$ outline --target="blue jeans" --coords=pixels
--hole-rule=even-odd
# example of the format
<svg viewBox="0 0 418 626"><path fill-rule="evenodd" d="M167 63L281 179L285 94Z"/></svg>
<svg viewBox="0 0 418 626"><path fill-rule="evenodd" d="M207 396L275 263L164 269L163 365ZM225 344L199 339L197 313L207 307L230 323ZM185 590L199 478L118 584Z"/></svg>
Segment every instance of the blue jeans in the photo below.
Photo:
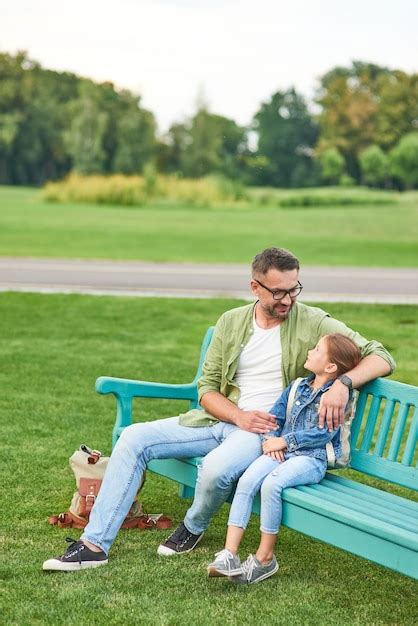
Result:
<svg viewBox="0 0 418 626"><path fill-rule="evenodd" d="M298 455L292 456L283 462L277 461L266 455L262 455L251 464L241 477L238 483L230 511L228 524L242 528L246 528L250 517L254 497L261 487L261 499L260 530L266 533L277 534L280 527L282 515L282 492L284 488L317 483L321 481L325 474L327 466L325 461L312 457Z"/></svg>
<svg viewBox="0 0 418 626"><path fill-rule="evenodd" d="M234 484L245 469L261 454L261 444L259 435L242 430L232 424L219 422L211 426L199 427L180 426L176 417L151 422L134 424L124 430L112 453L99 494L90 516L90 520L83 533L82 538L89 540L107 553L132 504L148 462L154 459L179 458L199 456L205 456L199 468L194 500L186 515L184 522L190 532L198 534L206 530L212 517L229 495Z"/></svg>

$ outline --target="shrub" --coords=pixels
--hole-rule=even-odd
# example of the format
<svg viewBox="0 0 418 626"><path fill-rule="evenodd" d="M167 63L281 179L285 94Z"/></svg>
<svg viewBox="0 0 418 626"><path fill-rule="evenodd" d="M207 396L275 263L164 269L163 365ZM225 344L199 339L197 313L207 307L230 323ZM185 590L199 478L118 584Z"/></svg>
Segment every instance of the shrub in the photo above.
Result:
<svg viewBox="0 0 418 626"><path fill-rule="evenodd" d="M390 167L392 175L399 179L405 186L411 188L418 185L418 132L413 132L404 136L390 153Z"/></svg>
<svg viewBox="0 0 418 626"><path fill-rule="evenodd" d="M384 183L388 176L389 172L389 164L387 156L378 145L371 145L362 152L359 156L359 161L362 174L364 181L371 186L375 186Z"/></svg>
<svg viewBox="0 0 418 626"><path fill-rule="evenodd" d="M319 161L322 169L322 178L326 181L332 184L338 182L343 174L345 169L345 162L344 158L336 148L329 148L322 153L319 157Z"/></svg>
<svg viewBox="0 0 418 626"><path fill-rule="evenodd" d="M389 192L362 193L364 194L341 192L336 191L333 193L299 193L287 196L279 200L279 205L286 208L295 207L314 207L321 206L325 207L342 206L357 206L374 204L378 205L385 204L391 204L396 202L396 198L386 194Z"/></svg>
<svg viewBox="0 0 418 626"><path fill-rule="evenodd" d="M351 187L355 186L356 182L354 178L347 174L342 174L339 180L339 185L343 187Z"/></svg>
<svg viewBox="0 0 418 626"><path fill-rule="evenodd" d="M150 200L168 200L185 202L189 204L201 204L207 206L215 205L224 202L238 201L246 198L245 190L241 184L219 176L215 176L199 179L185 179L174 176L168 176L158 175L152 165L145 169L144 176L135 176L113 175L107 176L97 175L85 176L73 173L62 181L54 183L47 183L43 190L43 197L47 200L53 202L86 202L133 206L139 206Z"/></svg>

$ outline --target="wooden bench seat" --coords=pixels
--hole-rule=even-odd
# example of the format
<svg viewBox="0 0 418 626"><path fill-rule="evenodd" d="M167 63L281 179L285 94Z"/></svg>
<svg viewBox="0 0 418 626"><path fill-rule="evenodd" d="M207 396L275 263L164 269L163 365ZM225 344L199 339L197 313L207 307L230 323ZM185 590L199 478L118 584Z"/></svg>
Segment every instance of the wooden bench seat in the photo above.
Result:
<svg viewBox="0 0 418 626"><path fill-rule="evenodd" d="M394 495L384 490L385 482L381 482L382 490L344 476L345 470L335 473L328 472L320 484L285 489L283 493L283 524L293 529L414 578L418 579L418 503L413 499L418 488L418 474L415 455L418 430L418 388L386 379L378 379L367 384L360 390L352 430L352 455L351 468L362 474L366 474L410 489L411 498ZM210 327L203 341L197 372L192 383L184 385L170 385L105 377L97 379L96 388L99 393L113 393L117 401L117 416L113 434L113 445L125 427L132 423L132 401L134 397L176 399L188 400L192 409L198 406L197 385L206 351L214 330ZM148 469L180 483L180 496L193 497L199 458L183 459L153 460ZM259 513L259 497L254 502L253 512Z"/></svg>

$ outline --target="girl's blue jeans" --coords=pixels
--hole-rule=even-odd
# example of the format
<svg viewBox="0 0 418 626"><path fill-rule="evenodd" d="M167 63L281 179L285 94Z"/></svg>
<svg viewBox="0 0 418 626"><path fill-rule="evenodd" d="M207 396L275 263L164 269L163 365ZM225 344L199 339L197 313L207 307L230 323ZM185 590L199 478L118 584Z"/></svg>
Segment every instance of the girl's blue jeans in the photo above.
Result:
<svg viewBox="0 0 418 626"><path fill-rule="evenodd" d="M132 504L148 462L154 459L179 458L200 456L205 457L199 467L194 500L186 515L184 522L188 530L195 534L199 534L207 528L213 515L228 497L234 484L245 469L262 453L260 436L243 430L232 424L218 422L212 426L198 427L180 426L178 416L153 422L133 424L124 430L112 453L99 494L90 516L90 520L81 537L90 541L107 553Z"/></svg>
<svg viewBox="0 0 418 626"><path fill-rule="evenodd" d="M280 527L282 515L282 491L287 487L317 483L321 481L326 471L326 462L310 456L295 455L282 462L277 461L266 455L262 455L251 464L241 477L238 483L230 511L228 524L242 528L246 528L250 517L254 497L261 488L261 499L260 530L265 533L276 534Z"/></svg>

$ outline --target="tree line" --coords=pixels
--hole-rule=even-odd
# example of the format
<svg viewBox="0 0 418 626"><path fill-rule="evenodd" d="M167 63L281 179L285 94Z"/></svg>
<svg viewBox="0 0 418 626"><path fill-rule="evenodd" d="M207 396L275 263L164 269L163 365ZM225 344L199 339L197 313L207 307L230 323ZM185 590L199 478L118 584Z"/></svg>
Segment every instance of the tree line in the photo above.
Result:
<svg viewBox="0 0 418 626"><path fill-rule="evenodd" d="M0 184L40 185L47 181L61 178L71 171L84 174L113 173L138 174L150 165L160 172L194 178L218 173L251 185L283 187L305 187L323 184L367 184L371 186L404 189L418 186L418 75L362 62L353 62L351 67L335 67L320 78L314 103L309 102L293 88L274 93L268 101L261 104L249 127L240 126L234 120L212 113L204 102L200 102L191 118L173 124L164 137L159 137L154 115L142 106L140 96L128 90L117 90L111 82L98 83L71 73L51 71L30 59L26 52L14 54L0 53Z"/></svg>

